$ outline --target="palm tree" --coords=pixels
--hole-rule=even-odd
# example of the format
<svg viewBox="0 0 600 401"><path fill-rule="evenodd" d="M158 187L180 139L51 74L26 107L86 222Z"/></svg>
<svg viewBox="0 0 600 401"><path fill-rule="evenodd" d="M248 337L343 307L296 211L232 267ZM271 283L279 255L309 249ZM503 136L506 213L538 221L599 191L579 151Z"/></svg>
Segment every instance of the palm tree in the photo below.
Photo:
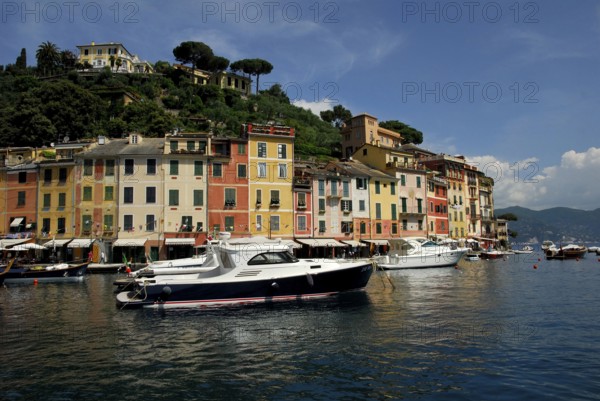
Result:
<svg viewBox="0 0 600 401"><path fill-rule="evenodd" d="M110 61L111 71L114 69L115 65L116 58L115 55L111 55L109 58Z"/></svg>
<svg viewBox="0 0 600 401"><path fill-rule="evenodd" d="M119 58L117 58L115 62L116 68L117 66L116 71L118 72L123 63L121 59Z"/></svg>
<svg viewBox="0 0 600 401"><path fill-rule="evenodd" d="M48 41L38 46L36 53L37 64L38 70L42 71L44 76L52 73L57 67L60 63L61 60L59 48L54 44Z"/></svg>

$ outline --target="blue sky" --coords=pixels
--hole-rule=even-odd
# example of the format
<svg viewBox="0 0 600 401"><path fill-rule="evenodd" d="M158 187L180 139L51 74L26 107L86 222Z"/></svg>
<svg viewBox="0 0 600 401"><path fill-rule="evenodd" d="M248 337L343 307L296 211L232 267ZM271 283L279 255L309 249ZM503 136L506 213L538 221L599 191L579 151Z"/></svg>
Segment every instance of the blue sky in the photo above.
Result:
<svg viewBox="0 0 600 401"><path fill-rule="evenodd" d="M590 210L600 207L600 185L595 184L600 165L600 146L597 133L600 122L600 4L597 0L559 1L369 1L211 1L183 0L168 2L154 0L114 1L78 1L66 2L3 1L0 25L0 64L14 63L22 47L27 48L28 64L34 64L37 45L48 40L62 48L76 50L77 45L94 42L121 42L132 52L149 61L167 60L174 63L172 49L187 39L205 42L217 53L233 61L244 58L264 58L274 64L274 71L260 80L263 89L278 81L297 104L317 112L340 103L355 114L367 112L383 120L398 119L424 132L424 148L449 154L461 154L496 180L496 207L518 205L535 209L564 206Z"/></svg>

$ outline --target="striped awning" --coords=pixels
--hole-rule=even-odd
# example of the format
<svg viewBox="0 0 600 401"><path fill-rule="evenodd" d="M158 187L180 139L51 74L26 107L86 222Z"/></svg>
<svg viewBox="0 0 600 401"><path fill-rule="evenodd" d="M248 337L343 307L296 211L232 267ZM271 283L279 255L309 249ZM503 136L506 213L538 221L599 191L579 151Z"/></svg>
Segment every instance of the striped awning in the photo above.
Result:
<svg viewBox="0 0 600 401"><path fill-rule="evenodd" d="M331 238L310 238L306 239L295 239L302 244L307 245L310 247L344 247L348 246L348 245Z"/></svg>
<svg viewBox="0 0 600 401"><path fill-rule="evenodd" d="M195 238L166 238L165 241L165 245L174 246L191 246L195 245Z"/></svg>

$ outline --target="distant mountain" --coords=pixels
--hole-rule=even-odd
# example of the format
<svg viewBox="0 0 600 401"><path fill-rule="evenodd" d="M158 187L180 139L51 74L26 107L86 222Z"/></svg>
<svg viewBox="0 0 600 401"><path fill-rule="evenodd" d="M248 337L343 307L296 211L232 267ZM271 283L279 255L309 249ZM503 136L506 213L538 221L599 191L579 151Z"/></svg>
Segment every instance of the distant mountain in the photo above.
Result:
<svg viewBox="0 0 600 401"><path fill-rule="evenodd" d="M509 230L516 231L519 235L510 242L541 242L545 240L550 240L556 242L588 242L600 245L600 209L589 211L560 207L537 211L517 206L507 208L494 210L496 217L509 213L515 214L519 220L507 222Z"/></svg>

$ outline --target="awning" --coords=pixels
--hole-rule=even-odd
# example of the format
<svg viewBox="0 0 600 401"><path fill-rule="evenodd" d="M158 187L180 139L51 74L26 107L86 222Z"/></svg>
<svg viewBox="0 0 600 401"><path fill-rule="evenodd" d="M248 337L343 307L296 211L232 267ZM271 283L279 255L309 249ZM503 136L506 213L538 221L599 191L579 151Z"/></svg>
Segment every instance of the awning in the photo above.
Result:
<svg viewBox="0 0 600 401"><path fill-rule="evenodd" d="M85 248L90 247L95 240L93 239L73 239L72 241L68 243L67 247L70 248Z"/></svg>
<svg viewBox="0 0 600 401"><path fill-rule="evenodd" d="M340 242L334 239L328 238L330 239L320 238L318 239L312 238L308 239L297 239L295 240L307 246L314 247L345 247L349 245Z"/></svg>
<svg viewBox="0 0 600 401"><path fill-rule="evenodd" d="M350 240L342 240L341 242L346 244L352 247L365 247L368 246L364 243L358 241Z"/></svg>
<svg viewBox="0 0 600 401"><path fill-rule="evenodd" d="M29 241L29 239L4 239L0 240L0 248L4 249L5 248L16 245L21 244L25 242Z"/></svg>
<svg viewBox="0 0 600 401"><path fill-rule="evenodd" d="M118 239L113 243L113 247L144 247L147 240L146 238L142 239Z"/></svg>
<svg viewBox="0 0 600 401"><path fill-rule="evenodd" d="M31 250L35 250L46 249L45 247L34 243L24 243L26 244L21 244L13 246L10 250L26 251Z"/></svg>
<svg viewBox="0 0 600 401"><path fill-rule="evenodd" d="M195 245L195 238L166 238L165 241L165 245L174 246L191 246Z"/></svg>
<svg viewBox="0 0 600 401"><path fill-rule="evenodd" d="M16 227L20 226L23 220L23 218L18 217L20 218L16 218L10 223L10 227Z"/></svg>
<svg viewBox="0 0 600 401"><path fill-rule="evenodd" d="M49 248L57 247L61 247L65 245L71 241L71 239L60 239L56 240L51 240L43 244L44 247Z"/></svg>
<svg viewBox="0 0 600 401"><path fill-rule="evenodd" d="M370 244L372 243L372 244L380 246L381 245L389 245L389 244L388 240L361 240Z"/></svg>

